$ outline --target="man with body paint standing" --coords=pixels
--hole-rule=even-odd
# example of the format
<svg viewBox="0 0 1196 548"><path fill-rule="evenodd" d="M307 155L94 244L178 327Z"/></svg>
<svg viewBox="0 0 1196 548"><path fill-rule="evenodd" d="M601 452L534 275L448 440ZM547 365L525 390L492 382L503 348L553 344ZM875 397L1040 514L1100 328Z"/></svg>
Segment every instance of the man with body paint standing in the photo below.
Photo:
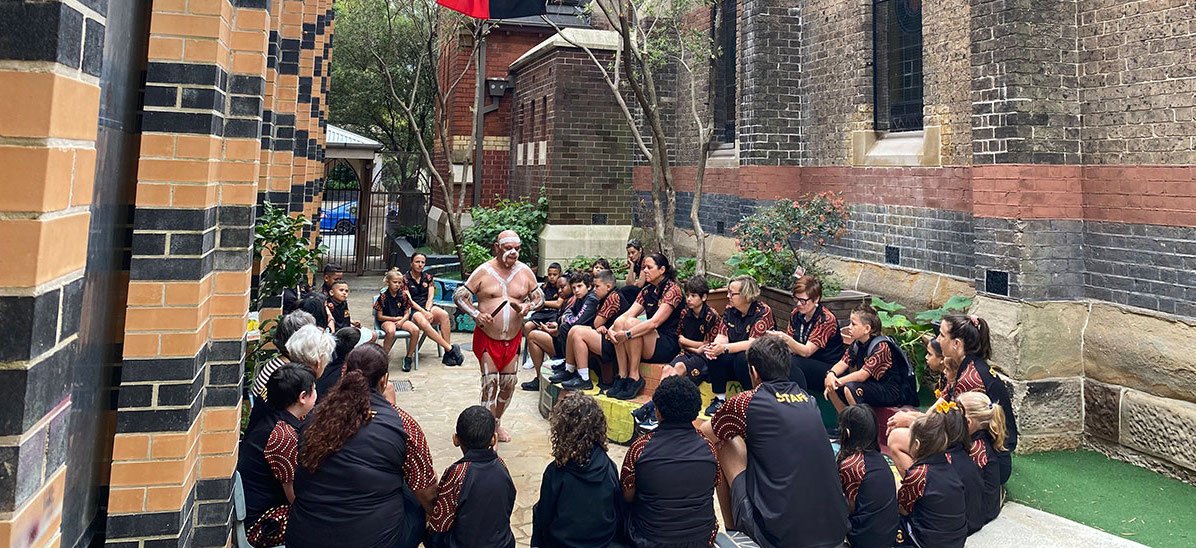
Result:
<svg viewBox="0 0 1196 548"><path fill-rule="evenodd" d="M500 442L510 442L510 435L501 425L501 418L508 405L517 382L517 371L524 318L544 304L543 294L531 269L518 260L521 243L519 236L510 229L498 234L494 247L495 257L475 269L467 281L454 292L455 304L475 319L473 350L481 365L482 381L481 404L489 409L499 421L496 432Z"/></svg>

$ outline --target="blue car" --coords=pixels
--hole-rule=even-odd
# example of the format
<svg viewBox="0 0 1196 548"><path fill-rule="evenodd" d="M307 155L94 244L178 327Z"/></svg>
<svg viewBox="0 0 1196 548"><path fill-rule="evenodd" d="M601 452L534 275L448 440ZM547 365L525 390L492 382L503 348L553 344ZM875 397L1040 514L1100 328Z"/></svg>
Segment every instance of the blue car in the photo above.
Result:
<svg viewBox="0 0 1196 548"><path fill-rule="evenodd" d="M351 201L327 210L320 208L320 231L344 235L355 233L357 223L358 201Z"/></svg>

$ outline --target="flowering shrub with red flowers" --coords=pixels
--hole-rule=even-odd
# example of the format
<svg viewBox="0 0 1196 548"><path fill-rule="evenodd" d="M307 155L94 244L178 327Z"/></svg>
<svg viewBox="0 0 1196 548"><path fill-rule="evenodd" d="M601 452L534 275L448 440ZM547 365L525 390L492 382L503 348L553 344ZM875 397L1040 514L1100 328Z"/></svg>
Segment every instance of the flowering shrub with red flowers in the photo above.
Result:
<svg viewBox="0 0 1196 548"><path fill-rule="evenodd" d="M735 275L754 275L763 284L784 289L791 287L795 272L800 270L819 277L824 284L824 294L831 296L837 293L841 284L832 271L823 266L821 251L826 244L845 235L849 209L841 194L829 192L805 195L800 200L780 200L758 209L756 213L743 219L732 230L741 253L732 257L727 264L735 268Z"/></svg>

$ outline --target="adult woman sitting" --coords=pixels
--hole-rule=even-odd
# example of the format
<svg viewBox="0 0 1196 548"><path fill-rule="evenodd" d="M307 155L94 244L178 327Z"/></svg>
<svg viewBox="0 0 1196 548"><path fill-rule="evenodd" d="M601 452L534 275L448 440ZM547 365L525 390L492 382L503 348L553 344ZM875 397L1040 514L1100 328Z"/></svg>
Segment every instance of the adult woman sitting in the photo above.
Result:
<svg viewBox="0 0 1196 548"><path fill-rule="evenodd" d="M254 397L265 399L266 395L265 387L271 375L283 365L292 361L286 349L286 345L290 338L301 328L306 325L311 325L315 323L315 319L311 314L301 310L296 310L284 316L273 331L273 343L278 352L278 355L261 365L255 375L251 387L251 393Z"/></svg>
<svg viewBox="0 0 1196 548"><path fill-rule="evenodd" d="M305 325L295 332L286 343L287 351L293 362L305 365L311 369L317 378L322 376L325 366L332 361L336 345L336 339L330 333L326 332L316 325Z"/></svg>
<svg viewBox="0 0 1196 548"><path fill-rule="evenodd" d="M987 361L991 355L991 343L987 321L974 315L955 314L943 317L937 340L943 357L943 377L935 391L941 402L953 402L956 395L972 391L984 392L993 403L1000 405L1004 413L1007 436L1004 446L1011 454L1017 445L1017 429L1009 393L1003 381L996 377ZM915 461L910 454L910 438L909 425L923 413L914 411L896 413L889 419L888 445L895 465L903 474Z"/></svg>
<svg viewBox="0 0 1196 548"><path fill-rule="evenodd" d="M810 394L819 393L816 389L828 370L843 357L844 345L834 313L820 304L822 285L818 278L806 274L798 278L793 285L792 294L795 305L786 332L770 331L770 333L781 337L786 343L792 355L790 379L809 391L814 388Z"/></svg>
<svg viewBox="0 0 1196 548"><path fill-rule="evenodd" d="M346 370L340 382L314 411L300 437L299 466L294 479L296 497L289 518L285 544L291 548L321 547L329 545L388 548L417 546L425 522L419 508L431 513L437 489L437 480L422 429L414 419L394 405L394 390L389 381L386 356L381 347L369 343L351 351L346 360ZM419 504L411 504L406 494L408 488Z"/></svg>
<svg viewBox="0 0 1196 548"><path fill-rule="evenodd" d="M643 258L642 271L646 283L629 309L615 320L606 337L614 344L618 367L618 377L606 395L610 397L624 400L634 398L645 385L645 381L640 377L639 366L642 360L652 363L669 363L680 351L677 329L684 298L681 287L675 280L675 274L667 258L657 252ZM638 319L639 313L645 313L648 318L643 321Z"/></svg>
<svg viewBox="0 0 1196 548"><path fill-rule="evenodd" d="M752 277L744 275L732 279L728 284L728 303L722 317L724 323L721 331L705 355L710 362L708 369L715 398L704 412L712 417L726 401L726 388L728 380L737 380L745 391L753 387L746 352L752 340L764 335L776 326L770 306L758 300L760 293L759 283Z"/></svg>

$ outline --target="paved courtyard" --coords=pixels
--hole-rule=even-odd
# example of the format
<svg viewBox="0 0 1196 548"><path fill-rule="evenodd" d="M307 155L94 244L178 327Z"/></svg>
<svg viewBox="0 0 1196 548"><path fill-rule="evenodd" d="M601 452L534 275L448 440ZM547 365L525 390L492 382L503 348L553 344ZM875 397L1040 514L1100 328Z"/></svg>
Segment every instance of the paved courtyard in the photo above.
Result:
<svg viewBox="0 0 1196 548"><path fill-rule="evenodd" d="M398 393L398 404L416 418L426 434L438 474L462 456L460 450L451 444L457 415L465 408L478 403L480 385L477 360L471 352L465 351L466 362L460 367L444 367L436 356L434 344L424 345L420 370L404 373L401 369L405 348L401 340L391 352L391 379L411 381L414 391ZM512 523L518 545L527 547L531 535L532 507L538 499L540 480L545 466L551 461L548 422L540 416L537 406L537 394L517 389L503 422L514 438L512 443L499 443L498 452L507 465L518 491ZM969 538L968 547L1006 548L1010 546L1059 547L1128 547L1141 545L1075 522L1014 503L1008 503L1004 508L1000 517ZM352 316L367 325L371 324L369 303L382 284L381 276L346 274L351 290L350 304ZM608 454L620 466L627 447L612 443ZM471 341L470 333L453 333L453 343L465 345ZM532 370L520 370L520 383L533 378Z"/></svg>

